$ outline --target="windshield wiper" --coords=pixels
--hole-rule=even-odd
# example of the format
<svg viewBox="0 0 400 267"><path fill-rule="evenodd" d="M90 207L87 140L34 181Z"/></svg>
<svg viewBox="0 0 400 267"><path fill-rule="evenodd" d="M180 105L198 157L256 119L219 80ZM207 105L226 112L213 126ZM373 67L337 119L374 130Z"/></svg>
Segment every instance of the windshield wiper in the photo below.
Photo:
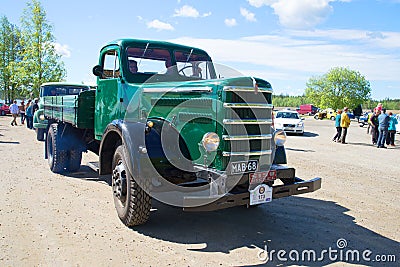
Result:
<svg viewBox="0 0 400 267"><path fill-rule="evenodd" d="M144 57L149 46L149 43L147 43L144 51L143 52L143 53L139 61L138 65L139 67L142 60L143 56Z"/></svg>

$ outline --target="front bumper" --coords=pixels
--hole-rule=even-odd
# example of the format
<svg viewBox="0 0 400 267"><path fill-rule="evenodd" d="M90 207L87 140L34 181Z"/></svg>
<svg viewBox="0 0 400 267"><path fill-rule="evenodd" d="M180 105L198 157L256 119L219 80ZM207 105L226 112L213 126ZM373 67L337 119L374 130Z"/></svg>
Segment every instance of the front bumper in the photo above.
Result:
<svg viewBox="0 0 400 267"><path fill-rule="evenodd" d="M184 211L210 211L228 208L231 207L245 205L249 205L250 199L250 192L245 192L243 193L235 194L229 193L219 198L215 198L216 200L209 204L202 206L194 206L194 204L199 202L199 198L184 198ZM321 178L314 178L310 180L306 181L299 179L301 178L295 178L296 181L292 184L286 184L281 185L273 186L273 191L272 195L273 199L285 197L312 192L313 192L321 188Z"/></svg>

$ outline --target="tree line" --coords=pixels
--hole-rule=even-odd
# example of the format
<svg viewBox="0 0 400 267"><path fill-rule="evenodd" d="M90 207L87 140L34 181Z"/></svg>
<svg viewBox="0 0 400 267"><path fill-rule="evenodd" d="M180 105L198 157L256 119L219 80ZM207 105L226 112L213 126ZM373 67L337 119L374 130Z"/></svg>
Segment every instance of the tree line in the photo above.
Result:
<svg viewBox="0 0 400 267"><path fill-rule="evenodd" d="M54 81L62 81L66 74L64 64L61 60L61 56L56 53L55 46L55 38L52 32L53 28L46 18L46 13L38 0L33 0L28 3L21 17L21 22L20 26L11 23L5 15L0 18L0 98L10 103L13 99L20 98L33 98L38 96L40 85L45 82Z"/></svg>
<svg viewBox="0 0 400 267"><path fill-rule="evenodd" d="M277 95L273 94L273 105L276 107L298 107L303 104L315 104L312 100L308 98L304 95L300 96L293 96L281 94ZM373 100L369 99L361 104L364 110L370 110L376 107L378 103L382 103L385 108L389 110L400 110L400 99L391 99L377 100ZM353 109L356 107L350 107ZM341 106L337 108L342 108ZM325 108L327 107L322 107Z"/></svg>

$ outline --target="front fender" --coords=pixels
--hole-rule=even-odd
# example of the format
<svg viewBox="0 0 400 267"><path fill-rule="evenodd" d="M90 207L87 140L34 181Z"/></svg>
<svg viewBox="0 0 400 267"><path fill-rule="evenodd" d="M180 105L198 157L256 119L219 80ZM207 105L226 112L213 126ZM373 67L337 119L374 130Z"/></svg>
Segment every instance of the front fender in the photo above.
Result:
<svg viewBox="0 0 400 267"><path fill-rule="evenodd" d="M128 122L121 120L114 120L106 127L100 144L99 155L99 174L102 175L111 174L112 170L112 164L114 153L117 147L122 144L124 145L124 152L129 171L134 177L138 177L140 170L140 166L139 162L141 150L140 149L145 147L145 124L138 122Z"/></svg>

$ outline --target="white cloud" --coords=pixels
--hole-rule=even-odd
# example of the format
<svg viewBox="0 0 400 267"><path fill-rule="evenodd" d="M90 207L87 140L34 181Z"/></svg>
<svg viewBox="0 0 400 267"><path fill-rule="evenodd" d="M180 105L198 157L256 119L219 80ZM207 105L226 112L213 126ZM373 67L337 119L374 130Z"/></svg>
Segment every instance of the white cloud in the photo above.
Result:
<svg viewBox="0 0 400 267"><path fill-rule="evenodd" d="M256 21L255 14L249 11L245 8L240 8L240 12L242 16L246 18L246 20L254 22Z"/></svg>
<svg viewBox="0 0 400 267"><path fill-rule="evenodd" d="M275 0L247 0L251 6L257 7L258 8L264 6L269 6L274 3L278 1Z"/></svg>
<svg viewBox="0 0 400 267"><path fill-rule="evenodd" d="M232 18L228 18L224 20L225 25L229 27L232 27L237 25L237 23L236 19Z"/></svg>
<svg viewBox="0 0 400 267"><path fill-rule="evenodd" d="M179 9L175 9L175 14L172 16L177 17L189 17L196 18L200 16L200 13L193 7L188 5L184 5Z"/></svg>
<svg viewBox="0 0 400 267"><path fill-rule="evenodd" d="M159 30L159 31L164 30L174 30L174 28L171 24L160 21L157 19L156 19L152 21L147 23L147 27L149 28L153 28Z"/></svg>
<svg viewBox="0 0 400 267"><path fill-rule="evenodd" d="M184 5L179 9L175 9L175 13L172 15L175 17L187 17L194 18L203 17L207 17L211 15L211 12L203 13L205 14L200 14L198 10L193 7L188 5Z"/></svg>
<svg viewBox="0 0 400 267"><path fill-rule="evenodd" d="M54 46L56 53L67 58L69 58L71 56L71 52L68 46L69 45L63 45L58 43L54 43Z"/></svg>
<svg viewBox="0 0 400 267"><path fill-rule="evenodd" d="M352 0L295 0L297 1L289 0L248 0L249 4L252 6L259 8L263 6L268 6L272 8L274 12L279 18L280 23L285 27L289 28L298 29L304 29L311 28L317 25L322 22L333 12L333 7L329 4L332 2L349 2Z"/></svg>

